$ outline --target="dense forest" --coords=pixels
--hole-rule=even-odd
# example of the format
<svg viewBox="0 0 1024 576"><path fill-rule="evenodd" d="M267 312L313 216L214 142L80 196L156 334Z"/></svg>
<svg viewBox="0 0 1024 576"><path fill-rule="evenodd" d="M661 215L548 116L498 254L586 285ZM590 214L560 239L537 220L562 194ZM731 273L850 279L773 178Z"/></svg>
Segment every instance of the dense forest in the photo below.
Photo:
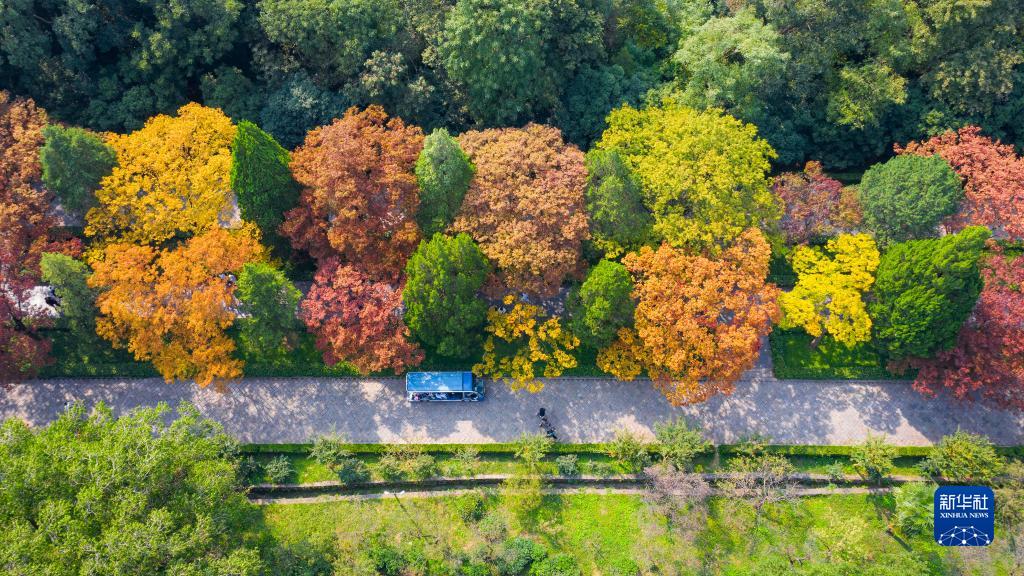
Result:
<svg viewBox="0 0 1024 576"><path fill-rule="evenodd" d="M568 140L585 149L601 135L608 112L624 103L639 105L668 99L693 108L717 107L755 126L778 154L778 164L801 167L806 160L822 161L826 169L859 169L888 154L892 143L922 139L967 125L978 125L989 137L1024 145L1024 12L1014 0L816 0L789 2L770 0L286 0L17 0L0 4L0 86L33 99L57 120L97 130L133 131L156 113L170 113L191 100L222 109L235 121L250 120L269 132L286 148L295 148L310 129L328 123L352 106L381 105L390 114L429 131L442 126L454 132L535 122L558 126Z"/></svg>

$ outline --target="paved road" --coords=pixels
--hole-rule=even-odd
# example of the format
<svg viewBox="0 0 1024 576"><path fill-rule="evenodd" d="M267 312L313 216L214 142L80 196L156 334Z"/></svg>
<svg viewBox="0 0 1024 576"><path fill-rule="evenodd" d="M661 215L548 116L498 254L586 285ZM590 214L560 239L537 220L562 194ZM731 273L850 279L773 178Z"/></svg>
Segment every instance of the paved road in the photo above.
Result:
<svg viewBox="0 0 1024 576"><path fill-rule="evenodd" d="M587 442L608 440L619 427L649 435L655 422L684 415L717 442L731 442L753 433L764 434L777 443L848 444L860 441L867 432L884 434L899 445L927 445L958 428L988 435L998 444L1024 444L1024 415L1001 411L982 405L964 405L941 398L931 400L911 390L907 382L834 382L775 380L766 353L757 368L748 372L731 396L719 396L703 404L673 409L647 381L624 383L603 379L555 379L536 395L510 393L503 385L488 384L488 399L480 403L434 404L405 402L400 379L251 378L232 384L227 394L185 383L167 384L157 379L109 380L42 380L19 385L0 395L0 418L19 417L36 426L52 420L70 399L91 404L102 401L119 411L160 402L193 402L202 413L224 424L227 431L245 442L302 442L322 433L339 432L355 442L483 443L509 441L525 431L536 431L535 411L545 405L562 441Z"/></svg>

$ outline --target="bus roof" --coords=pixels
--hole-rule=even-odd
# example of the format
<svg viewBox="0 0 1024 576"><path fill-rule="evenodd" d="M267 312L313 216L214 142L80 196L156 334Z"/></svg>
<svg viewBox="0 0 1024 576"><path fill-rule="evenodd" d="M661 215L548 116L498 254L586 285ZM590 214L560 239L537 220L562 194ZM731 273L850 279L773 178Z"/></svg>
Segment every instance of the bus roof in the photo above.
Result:
<svg viewBox="0 0 1024 576"><path fill-rule="evenodd" d="M409 372L406 376L406 387L408 392L473 392L473 376L471 372Z"/></svg>

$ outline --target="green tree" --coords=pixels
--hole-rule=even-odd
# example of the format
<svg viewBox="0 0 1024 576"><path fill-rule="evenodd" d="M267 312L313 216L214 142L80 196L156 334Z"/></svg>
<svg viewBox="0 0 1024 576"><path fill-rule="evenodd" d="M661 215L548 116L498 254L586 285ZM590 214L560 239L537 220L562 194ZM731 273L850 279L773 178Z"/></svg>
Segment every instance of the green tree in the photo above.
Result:
<svg viewBox="0 0 1024 576"><path fill-rule="evenodd" d="M888 443L884 435L875 436L869 434L864 442L854 447L850 456L855 468L863 477L878 483L890 475L894 467L893 461L897 454L896 447Z"/></svg>
<svg viewBox="0 0 1024 576"><path fill-rule="evenodd" d="M425 137L423 147L415 166L415 172L420 189L420 203L417 219L422 235L427 238L438 232L444 232L452 222L459 210L475 170L469 158L462 150L457 141L444 129L437 129Z"/></svg>
<svg viewBox="0 0 1024 576"><path fill-rule="evenodd" d="M244 537L259 514L241 490L235 442L216 423L202 418L195 408L184 403L170 423L166 405L140 409L116 418L110 409L100 404L90 416L78 404L47 426L33 429L18 419L7 420L0 429L4 441L0 454L0 467L4 480L0 485L0 556L4 557L5 571L16 574L135 574L172 575L231 574L239 576L258 576L263 568L258 551L245 546Z"/></svg>
<svg viewBox="0 0 1024 576"><path fill-rule="evenodd" d="M868 305L877 341L893 360L909 358L927 358L954 345L961 326L974 307L982 288L979 266L980 255L990 234L985 227L968 227L959 233L936 239L914 240L894 245L881 257L873 290L874 300Z"/></svg>
<svg viewBox="0 0 1024 576"><path fill-rule="evenodd" d="M256 223L265 239L279 245L283 243L277 231L284 218L284 213L295 206L299 193L299 185L293 180L289 167L290 154L270 136L250 121L243 121L238 124L232 147L231 182L243 220Z"/></svg>
<svg viewBox="0 0 1024 576"><path fill-rule="evenodd" d="M81 217L96 204L95 192L99 187L101 179L110 173L117 162L115 152L97 135L81 128L60 126L50 124L42 130L45 142L40 151L43 182L47 188L58 196L65 210Z"/></svg>
<svg viewBox="0 0 1024 576"><path fill-rule="evenodd" d="M53 339L61 356L73 356L76 360L88 363L95 363L112 352L108 343L97 335L95 319L97 315L96 300L99 291L87 286L87 280L91 273L89 266L83 262L59 253L43 253L40 264L43 281L50 285L59 301L60 316L56 322Z"/></svg>
<svg viewBox="0 0 1024 576"><path fill-rule="evenodd" d="M246 263L239 274L235 296L239 300L243 313L236 321L238 328L238 349L249 362L268 362L283 358L297 346L302 327L297 315L301 293L286 277L281 271L265 263Z"/></svg>
<svg viewBox="0 0 1024 576"><path fill-rule="evenodd" d="M594 349L601 349L611 344L620 328L632 327L635 303L631 297L633 286L632 280L626 267L619 263L607 260L602 260L590 270L586 279L580 287L571 294L569 301L571 320L568 326L584 345Z"/></svg>
<svg viewBox="0 0 1024 576"><path fill-rule="evenodd" d="M960 179L947 162L937 155L928 157L901 154L884 163L873 166L865 172L859 187L860 199L866 225L873 231L880 245L934 236L939 222L956 211L964 195Z"/></svg>
<svg viewBox="0 0 1024 576"><path fill-rule="evenodd" d="M486 257L467 234L461 233L454 237L436 234L429 240L423 240L406 264L406 283L402 296L405 308L404 319L412 334L443 356L464 358L476 350L480 340L481 329L486 321L487 305L478 295L490 271Z"/></svg>
<svg viewBox="0 0 1024 576"><path fill-rule="evenodd" d="M728 245L747 228L769 226L782 216L782 205L769 188L770 160L777 156L767 142L757 138L757 128L714 110L702 112L668 103L639 110L626 106L612 112L608 118L609 126L596 146L600 149L618 151L641 185L644 201L655 217L654 230L673 246L715 250Z"/></svg>
<svg viewBox="0 0 1024 576"><path fill-rule="evenodd" d="M604 21L593 0L509 0L501 2L490 0L458 0L446 20L437 50L437 56L446 73L465 94L465 103L470 115L477 123L492 126L507 125L543 115L555 107L567 81L582 62L603 56L602 26Z"/></svg>
<svg viewBox="0 0 1024 576"><path fill-rule="evenodd" d="M712 449L712 443L705 439L702 432L696 429L691 429L684 418L676 419L656 423L654 428L656 441L654 448L661 456L663 462L678 471L683 471L687 470L696 456Z"/></svg>
<svg viewBox="0 0 1024 576"><path fill-rule="evenodd" d="M1005 465L1005 461L996 451L992 443L987 437L958 430L956 433L942 437L937 445L932 448L928 456L921 464L921 468L927 473L956 483L979 482L987 483L1001 473Z"/></svg>
<svg viewBox="0 0 1024 576"><path fill-rule="evenodd" d="M634 250L651 239L653 220L651 213L644 205L639 185L617 151L593 149L587 155L588 184L585 195L587 211L590 218L590 227L594 244L610 258L616 257L627 251Z"/></svg>

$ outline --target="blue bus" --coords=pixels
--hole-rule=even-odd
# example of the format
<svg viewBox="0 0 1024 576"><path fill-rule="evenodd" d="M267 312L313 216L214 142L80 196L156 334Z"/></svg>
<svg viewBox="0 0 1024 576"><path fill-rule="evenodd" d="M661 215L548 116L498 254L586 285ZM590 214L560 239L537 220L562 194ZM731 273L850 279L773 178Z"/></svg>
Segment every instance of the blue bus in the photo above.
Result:
<svg viewBox="0 0 1024 576"><path fill-rule="evenodd" d="M451 402L482 401L484 397L483 383L476 380L472 372L411 372L406 375L407 400L411 402L421 402L430 401Z"/></svg>

